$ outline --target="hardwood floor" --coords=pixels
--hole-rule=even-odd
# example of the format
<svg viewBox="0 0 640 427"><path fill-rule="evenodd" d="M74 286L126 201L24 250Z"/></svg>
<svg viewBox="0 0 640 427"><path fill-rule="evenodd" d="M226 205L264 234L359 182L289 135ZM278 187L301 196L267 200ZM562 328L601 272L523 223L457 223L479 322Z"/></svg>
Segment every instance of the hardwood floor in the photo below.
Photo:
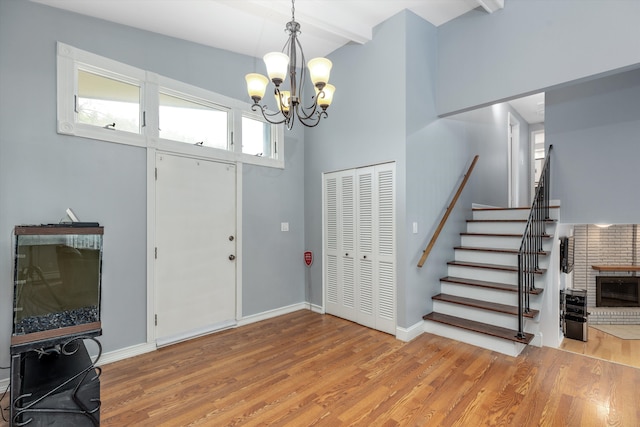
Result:
<svg viewBox="0 0 640 427"><path fill-rule="evenodd" d="M527 347L519 358L514 358L426 333L406 344L390 336L329 315L321 315L305 310L167 347L154 352L103 366L101 426L256 426L260 425L323 426L468 426L491 425L538 426L640 426L640 401L636 389L640 381L640 370L556 349Z"/></svg>
<svg viewBox="0 0 640 427"><path fill-rule="evenodd" d="M596 329L590 327L588 331L588 341L586 342L565 338L560 347L561 349L576 353L611 361L624 364L638 368L640 368L640 339L636 340L624 340ZM637 424L640 425L640 420Z"/></svg>

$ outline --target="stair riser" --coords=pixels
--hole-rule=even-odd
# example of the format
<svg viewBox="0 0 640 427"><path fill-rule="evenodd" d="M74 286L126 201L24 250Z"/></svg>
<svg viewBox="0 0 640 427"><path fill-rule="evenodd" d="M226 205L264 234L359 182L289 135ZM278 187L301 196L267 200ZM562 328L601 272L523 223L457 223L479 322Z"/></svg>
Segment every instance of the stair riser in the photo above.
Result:
<svg viewBox="0 0 640 427"><path fill-rule="evenodd" d="M505 265L517 267L518 263L518 258L516 254L508 254L496 252L473 251L467 250L455 250L455 255L454 259L457 261L461 261L490 264ZM546 269L548 266L548 256L539 256L539 263L538 267Z"/></svg>
<svg viewBox="0 0 640 427"><path fill-rule="evenodd" d="M490 248L511 249L519 249L522 241L522 237L510 237L488 236L477 236L461 235L461 246L480 247ZM552 246L552 239L548 238L543 239L543 250L550 251Z"/></svg>
<svg viewBox="0 0 640 427"><path fill-rule="evenodd" d="M474 233L491 233L514 234L522 235L525 229L526 223L522 222L467 222L467 232Z"/></svg>
<svg viewBox="0 0 640 427"><path fill-rule="evenodd" d="M509 220L513 219L520 220L526 220L529 216L530 210L519 209L517 210L511 210L508 209L504 210L473 210L473 219L480 220ZM550 219L559 219L559 211L556 207L555 209L550 209Z"/></svg>
<svg viewBox="0 0 640 427"><path fill-rule="evenodd" d="M434 300L433 303L433 310L438 313L445 314L484 323L516 330L518 326L517 317L513 315L504 314L471 307Z"/></svg>
<svg viewBox="0 0 640 427"><path fill-rule="evenodd" d="M509 305L516 306L518 302L517 292L505 291L475 286L462 285L448 282L441 282L441 293L446 294L475 299L483 301L492 302ZM539 303L540 297L536 295L530 295L530 307L533 309L539 309Z"/></svg>
<svg viewBox="0 0 640 427"><path fill-rule="evenodd" d="M483 348L498 352L506 355L515 357L519 355L526 346L524 344L513 342L483 334L478 333L431 321L423 321L423 330L428 333L463 342Z"/></svg>
<svg viewBox="0 0 640 427"><path fill-rule="evenodd" d="M495 282L508 284L517 285L518 276L516 272L503 271L497 270L455 266L448 266L448 276ZM542 275L536 274L534 284L535 282L536 287L543 287L544 281Z"/></svg>
<svg viewBox="0 0 640 427"><path fill-rule="evenodd" d="M445 294L498 303L516 306L517 304L517 292L504 291L481 287L463 285L447 282L441 282L441 292Z"/></svg>

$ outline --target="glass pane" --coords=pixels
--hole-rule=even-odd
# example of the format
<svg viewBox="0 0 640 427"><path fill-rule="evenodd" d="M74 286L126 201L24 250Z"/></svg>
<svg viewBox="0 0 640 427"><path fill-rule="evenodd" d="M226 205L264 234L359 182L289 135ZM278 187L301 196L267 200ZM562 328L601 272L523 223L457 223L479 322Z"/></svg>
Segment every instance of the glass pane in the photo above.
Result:
<svg viewBox="0 0 640 427"><path fill-rule="evenodd" d="M82 70L78 70L78 82L77 119L79 123L111 128L122 131L140 133L140 86L127 83Z"/></svg>
<svg viewBox="0 0 640 427"><path fill-rule="evenodd" d="M257 156L272 157L271 152L271 125L261 121L245 117L242 117L242 151L243 153Z"/></svg>
<svg viewBox="0 0 640 427"><path fill-rule="evenodd" d="M227 112L219 110L181 98L160 93L159 99L160 105L159 110L160 138L222 149L228 149Z"/></svg>

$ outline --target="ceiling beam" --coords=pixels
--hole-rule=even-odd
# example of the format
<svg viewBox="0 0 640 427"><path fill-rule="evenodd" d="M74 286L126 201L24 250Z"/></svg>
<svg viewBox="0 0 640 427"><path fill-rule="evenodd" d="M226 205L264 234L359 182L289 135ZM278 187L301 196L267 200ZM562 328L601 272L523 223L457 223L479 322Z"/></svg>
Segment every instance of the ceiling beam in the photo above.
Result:
<svg viewBox="0 0 640 427"><path fill-rule="evenodd" d="M303 23L307 31L310 28L319 33L327 33L351 41L362 44L366 43L372 39L371 29L365 30L347 30L343 26L331 24L329 15L322 17L323 9L318 6L314 15L304 12L309 8L309 4L313 6L317 4L310 1L295 8L296 21ZM263 18L269 19L275 22L288 22L291 18L290 9L290 5L283 7L283 3L288 4L288 2L250 0L242 1L224 0L220 2L226 5ZM333 13L333 9L326 13Z"/></svg>
<svg viewBox="0 0 640 427"><path fill-rule="evenodd" d="M491 13L504 8L504 0L476 0L477 2L486 12Z"/></svg>

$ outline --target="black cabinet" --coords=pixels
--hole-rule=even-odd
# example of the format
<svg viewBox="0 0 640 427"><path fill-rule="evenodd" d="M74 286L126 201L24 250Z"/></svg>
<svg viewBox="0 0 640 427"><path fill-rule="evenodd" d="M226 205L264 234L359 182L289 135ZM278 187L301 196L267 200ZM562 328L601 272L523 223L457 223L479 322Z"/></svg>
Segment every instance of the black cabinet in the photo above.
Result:
<svg viewBox="0 0 640 427"><path fill-rule="evenodd" d="M562 302L561 313L562 327L564 335L567 338L584 341L588 341L588 322L587 301L587 290L567 289L561 292L561 304Z"/></svg>
<svg viewBox="0 0 640 427"><path fill-rule="evenodd" d="M58 346L51 347L45 350L37 349L13 354L11 362L11 426L18 426L27 424L31 427L40 426L98 426L100 407L100 369L96 368L87 351L84 341L85 337L71 339ZM95 342L99 344L95 338L89 338Z"/></svg>

